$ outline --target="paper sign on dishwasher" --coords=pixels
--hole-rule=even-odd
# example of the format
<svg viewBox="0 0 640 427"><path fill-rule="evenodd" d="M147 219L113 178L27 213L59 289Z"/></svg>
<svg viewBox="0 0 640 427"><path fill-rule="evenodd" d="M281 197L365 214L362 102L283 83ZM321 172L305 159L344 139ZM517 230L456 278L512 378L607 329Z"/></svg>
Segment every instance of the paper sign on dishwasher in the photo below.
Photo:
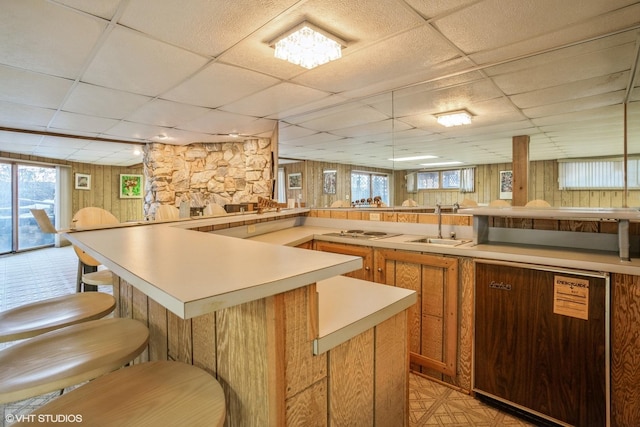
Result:
<svg viewBox="0 0 640 427"><path fill-rule="evenodd" d="M573 317L588 320L589 294L589 280L571 277L558 276L554 276L554 313Z"/></svg>

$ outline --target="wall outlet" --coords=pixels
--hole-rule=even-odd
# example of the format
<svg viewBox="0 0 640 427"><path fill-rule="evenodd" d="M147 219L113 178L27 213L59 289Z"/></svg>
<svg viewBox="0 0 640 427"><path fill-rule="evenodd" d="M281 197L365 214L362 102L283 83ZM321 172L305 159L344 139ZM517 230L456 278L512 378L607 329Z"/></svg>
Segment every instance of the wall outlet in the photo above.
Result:
<svg viewBox="0 0 640 427"><path fill-rule="evenodd" d="M372 221L380 221L380 213L370 213L369 216L369 220Z"/></svg>
<svg viewBox="0 0 640 427"><path fill-rule="evenodd" d="M255 233L256 231L256 225L254 224L249 224L251 225L247 225L247 233L250 234Z"/></svg>

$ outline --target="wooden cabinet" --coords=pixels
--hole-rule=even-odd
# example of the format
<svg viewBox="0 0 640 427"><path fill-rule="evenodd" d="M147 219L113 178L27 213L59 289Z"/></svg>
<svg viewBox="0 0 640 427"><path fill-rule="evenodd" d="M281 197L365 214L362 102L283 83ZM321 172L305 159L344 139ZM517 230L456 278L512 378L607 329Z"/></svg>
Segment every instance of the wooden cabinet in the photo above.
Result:
<svg viewBox="0 0 640 427"><path fill-rule="evenodd" d="M432 376L445 375L456 376L456 364L458 333L458 259L437 255L395 250L378 249L374 250L375 282L416 290L419 301L409 310L410 358L413 369Z"/></svg>
<svg viewBox="0 0 640 427"><path fill-rule="evenodd" d="M315 241L314 246L316 250L328 252L363 257L363 265L361 269L345 274L345 276L371 281L374 281L373 268L373 248L364 246L353 245L321 241Z"/></svg>
<svg viewBox="0 0 640 427"><path fill-rule="evenodd" d="M363 268L345 275L348 276L413 290L417 291L418 301L409 311L410 357L412 369L441 379L442 375L454 377L456 375L458 332L458 258L406 251L381 249L371 247L320 241L315 241L314 245L317 250L363 257Z"/></svg>

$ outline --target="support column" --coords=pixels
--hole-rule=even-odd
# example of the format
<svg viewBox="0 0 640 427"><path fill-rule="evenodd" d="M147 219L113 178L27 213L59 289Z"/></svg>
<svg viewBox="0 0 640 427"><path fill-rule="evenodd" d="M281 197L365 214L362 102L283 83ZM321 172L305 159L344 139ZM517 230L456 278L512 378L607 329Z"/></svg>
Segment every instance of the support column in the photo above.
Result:
<svg viewBox="0 0 640 427"><path fill-rule="evenodd" d="M529 201L528 190L529 162L529 147L530 137L526 134L521 136L514 136L512 139L512 161L513 181L512 206L523 206Z"/></svg>

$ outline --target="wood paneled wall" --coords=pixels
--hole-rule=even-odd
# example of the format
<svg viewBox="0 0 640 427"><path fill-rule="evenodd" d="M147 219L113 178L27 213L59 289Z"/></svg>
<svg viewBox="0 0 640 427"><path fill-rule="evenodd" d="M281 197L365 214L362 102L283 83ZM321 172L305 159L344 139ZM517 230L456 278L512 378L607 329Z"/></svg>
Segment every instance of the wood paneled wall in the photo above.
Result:
<svg viewBox="0 0 640 427"><path fill-rule="evenodd" d="M558 163L554 160L529 162L529 200L540 199L545 200L555 207L623 207L624 201L624 192L620 190L558 190ZM511 163L499 163L501 164L482 165L476 166L475 179L475 191L471 193L461 193L455 190L441 191L423 190L416 193L407 193L406 189L405 178L407 171L395 171L395 205L400 205L404 199L412 198L420 205L433 206L437 203L450 204L461 201L466 198L481 203L488 203L499 198L499 177L500 171L511 170ZM630 190L627 199L627 206L632 207L640 207L640 190Z"/></svg>
<svg viewBox="0 0 640 427"><path fill-rule="evenodd" d="M52 165L59 165L71 167L70 193L72 197L72 210L73 214L83 207L99 207L109 211L122 222L130 220L138 220L143 218L143 199L119 199L119 174L143 174L142 164L131 167L107 166L56 160L43 157L4 152L0 152L0 156L17 161L44 163ZM91 190L75 190L74 179L76 173L91 174Z"/></svg>

